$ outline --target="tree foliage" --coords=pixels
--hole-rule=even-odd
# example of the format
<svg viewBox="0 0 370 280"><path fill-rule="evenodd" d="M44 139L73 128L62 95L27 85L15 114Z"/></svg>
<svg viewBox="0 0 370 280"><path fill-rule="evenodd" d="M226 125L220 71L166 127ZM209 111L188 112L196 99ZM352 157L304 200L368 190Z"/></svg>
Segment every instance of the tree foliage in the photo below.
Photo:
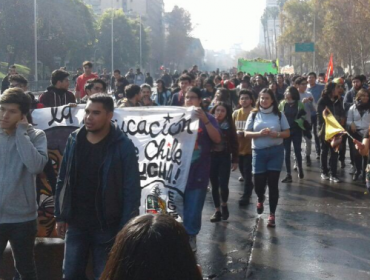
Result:
<svg viewBox="0 0 370 280"><path fill-rule="evenodd" d="M287 47L291 50L286 54L290 56L302 58L303 63L307 66L312 65L312 54L295 54L293 48L294 43L312 42L314 37L314 21L316 28L316 45L317 63L320 70L325 68L331 53L333 53L336 65L345 67L349 66L349 70L355 69L358 72L366 72L365 65L370 58L370 39L367 35L367 31L370 24L370 0L308 0L304 1L296 0L287 0L283 6L281 17L284 24L284 29L279 39L280 45Z"/></svg>
<svg viewBox="0 0 370 280"><path fill-rule="evenodd" d="M114 10L113 27L113 37L114 59L114 68L126 69L135 66L139 66L140 60L140 23L139 19L130 19L124 14L122 10ZM98 24L97 37L98 41L96 46L98 55L103 61L105 65L111 67L111 49L112 45L111 38L111 33L112 23L111 25L112 10L107 10L100 18ZM142 58L143 66L147 62L149 51L147 31L142 25Z"/></svg>
<svg viewBox="0 0 370 280"><path fill-rule="evenodd" d="M172 11L168 14L166 19L168 27L167 28L168 33L166 41L166 50L165 54L166 64L169 65L173 64L176 67L182 63L185 56L190 43L190 34L192 30L191 16L187 11L182 8L175 6Z"/></svg>

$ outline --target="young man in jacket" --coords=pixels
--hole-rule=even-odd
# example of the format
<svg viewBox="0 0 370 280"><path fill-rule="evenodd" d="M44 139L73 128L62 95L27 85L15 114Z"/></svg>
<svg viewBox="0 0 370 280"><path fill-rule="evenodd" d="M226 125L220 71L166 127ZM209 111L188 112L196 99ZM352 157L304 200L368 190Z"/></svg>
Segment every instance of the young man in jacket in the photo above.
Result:
<svg viewBox="0 0 370 280"><path fill-rule="evenodd" d="M57 223L57 232L60 237L66 238L63 271L65 280L86 279L85 273L89 252L92 252L94 279L99 279L104 269L108 255L116 235L131 218L138 215L141 193L138 163L133 143L127 138L117 125L111 122L113 115L114 106L113 99L107 94L94 94L89 99L86 105L84 121L85 125L71 134L67 142L62 163L57 181L55 203L55 215Z"/></svg>
<svg viewBox="0 0 370 280"><path fill-rule="evenodd" d="M39 101L45 108L50 107L56 107L66 105L70 103L77 103L74 95L72 92L68 91L69 87L69 73L63 70L58 69L53 71L51 77L51 81L52 85L48 87L46 91L39 96Z"/></svg>
<svg viewBox="0 0 370 280"><path fill-rule="evenodd" d="M16 269L21 279L37 279L36 269L34 259L34 243L37 231L37 220L36 183L36 175L42 172L48 160L47 151L47 140L44 132L34 128L28 122L26 117L29 112L31 104L31 98L19 88L12 88L5 91L2 95L0 101L0 171L2 175L0 177L0 256L2 255L8 242L10 243L15 261Z"/></svg>

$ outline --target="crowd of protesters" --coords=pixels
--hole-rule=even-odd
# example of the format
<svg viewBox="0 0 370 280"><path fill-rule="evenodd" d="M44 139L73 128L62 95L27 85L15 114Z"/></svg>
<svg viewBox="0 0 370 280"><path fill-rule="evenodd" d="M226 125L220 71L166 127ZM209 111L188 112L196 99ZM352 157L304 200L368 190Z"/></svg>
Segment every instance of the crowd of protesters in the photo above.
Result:
<svg viewBox="0 0 370 280"><path fill-rule="evenodd" d="M219 72L201 72L196 65L191 69L171 75L166 69L156 82L148 72L145 77L140 69L130 69L125 76L117 68L111 77L104 68L102 75L93 73L93 63L83 62L83 73L75 77L76 85L74 92L70 90L70 74L63 69L52 71L51 84L37 99L28 89L28 81L12 67L3 82L0 103L0 194L0 255L10 241L17 271L22 279L37 279L33 251L37 228L37 213L35 177L48 163L46 133L31 126L30 109L86 104L84 125L69 136L55 188L55 215L58 235L66 240L63 268L64 279L84 279L89 252L93 254L94 279L141 279L148 274L153 279L202 279L193 254L197 247L196 240L202 226L202 212L208 189L211 190L215 211L209 221L215 223L229 218L228 202L230 172L239 169L239 181L243 182L243 193L239 201L240 206L248 205L254 189L258 199L256 210L259 215L264 212L265 193L268 187L270 213L267 226L276 227L275 215L279 198L279 183L291 183L297 180L304 180L304 162L307 167L312 165L311 148L313 144L321 169L321 179L341 183L337 170L339 160L341 168L345 168L346 143L349 147L352 180L365 185L369 150L370 98L365 76L341 77L325 81L325 77L312 72L306 75L258 74ZM112 121L115 108L138 107L143 106L194 106L199 125L196 145L202 147L193 157L182 203L178 210L184 225L165 215L146 215L137 217L141 196L140 180L135 148L130 140ZM325 139L325 115L331 113L346 130L348 137L344 134L329 141ZM280 176L285 161L286 175L281 181ZM160 260L151 253L162 251ZM292 153L296 175L291 170Z"/></svg>

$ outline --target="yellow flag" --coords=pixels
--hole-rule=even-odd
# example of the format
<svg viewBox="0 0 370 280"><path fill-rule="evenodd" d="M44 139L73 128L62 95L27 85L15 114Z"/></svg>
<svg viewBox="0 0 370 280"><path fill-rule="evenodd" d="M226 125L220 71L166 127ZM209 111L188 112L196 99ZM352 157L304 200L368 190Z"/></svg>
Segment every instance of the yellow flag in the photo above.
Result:
<svg viewBox="0 0 370 280"><path fill-rule="evenodd" d="M340 133L345 133L345 130L339 123L335 118L332 113L328 109L329 113L326 115L323 114L323 117L325 121L325 140L327 141L331 139Z"/></svg>

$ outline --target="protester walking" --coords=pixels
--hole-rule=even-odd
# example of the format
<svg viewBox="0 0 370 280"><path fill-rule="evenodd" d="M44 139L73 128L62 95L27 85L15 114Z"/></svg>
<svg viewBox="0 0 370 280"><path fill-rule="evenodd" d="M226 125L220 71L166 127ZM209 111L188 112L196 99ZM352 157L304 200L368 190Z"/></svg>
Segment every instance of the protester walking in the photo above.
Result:
<svg viewBox="0 0 370 280"><path fill-rule="evenodd" d="M291 146L293 142L294 153L298 170L298 178L303 179L304 175L302 163L302 159L301 148L303 133L301 132L305 130L304 123L306 119L306 114L303 103L300 100L300 96L298 90L294 87L288 87L285 93L285 99L279 105L279 110L284 113L288 121L290 128L290 136L284 139L285 158L285 162L287 174L285 178L280 182L287 183L292 183L291 166Z"/></svg>
<svg viewBox="0 0 370 280"><path fill-rule="evenodd" d="M185 107L196 107L195 113L199 120L199 126L197 138L192 157L192 161L188 177L187 184L185 188L184 196L178 195L176 199L179 213L182 217L185 229L189 236L189 241L193 251L197 251L196 241L196 237L200 231L202 219L202 212L206 196L208 184L209 183L211 159L211 150L214 145L221 142L221 135L218 124L213 116L205 112L200 107L202 99L201 98L201 89L193 87L187 90L184 95Z"/></svg>
<svg viewBox="0 0 370 280"><path fill-rule="evenodd" d="M241 90L239 93L239 105L242 107L238 110L234 111L233 118L237 132L239 145L239 169L241 173L244 185L243 194L239 201L239 206L244 206L248 205L251 197L254 186L252 180L252 158L251 139L245 137L244 132L246 126L246 122L249 115L254 106L253 93L249 90Z"/></svg>
<svg viewBox="0 0 370 280"><path fill-rule="evenodd" d="M138 215L141 194L139 168L134 145L121 130L118 125L112 122L114 107L113 99L107 94L95 94L90 97L85 109L84 126L73 132L68 139L59 173L56 189L55 204L55 215L57 223L57 232L60 237L65 238L65 248L63 268L64 280L86 279L85 273L89 252L92 252L94 279L99 279L103 271L112 245L116 235L131 218Z"/></svg>
<svg viewBox="0 0 370 280"><path fill-rule="evenodd" d="M229 185L230 171L236 171L238 164L238 152L239 146L235 126L232 117L232 109L228 104L221 102L212 109L210 113L214 116L218 123L221 133L221 142L214 145L212 150L211 157L210 179L212 187L212 195L215 208L215 212L210 219L211 222L218 222L222 220L227 220L229 217L229 212L227 204L229 195ZM219 200L221 195L221 201Z"/></svg>
<svg viewBox="0 0 370 280"><path fill-rule="evenodd" d="M339 85L330 81L325 87L321 97L318 102L317 111L318 124L319 132L319 136L321 143L321 178L325 180L330 180L331 182L338 183L341 181L337 176L338 152L335 148L331 146L330 142L325 140L325 123L323 115L329 113L328 109L342 126L345 126L345 112L342 105L339 94ZM329 168L328 165L328 156L330 150Z"/></svg>
<svg viewBox="0 0 370 280"><path fill-rule="evenodd" d="M354 103L349 109L347 117L347 125L348 131L353 138L360 142L362 142L365 132L368 128L370 124L370 112L369 93L367 89L362 89L357 92ZM352 151L355 170L353 177L353 181L357 181L362 173L362 180L365 181L365 169L367 162L367 158L363 158L355 147L353 141L349 141L349 146Z"/></svg>
<svg viewBox="0 0 370 280"><path fill-rule="evenodd" d="M273 92L269 89L263 89L258 96L256 107L249 116L246 125L246 137L252 138L252 148L253 152L252 167L252 171L254 175L254 184L256 193L258 197L257 210L257 214L262 214L264 210L265 193L267 184L269 190L269 194L270 214L267 225L270 227L275 227L275 214L278 202L279 194L278 183L284 159L284 152L283 139L290 137L289 125L284 113L279 112L277 101Z"/></svg>

